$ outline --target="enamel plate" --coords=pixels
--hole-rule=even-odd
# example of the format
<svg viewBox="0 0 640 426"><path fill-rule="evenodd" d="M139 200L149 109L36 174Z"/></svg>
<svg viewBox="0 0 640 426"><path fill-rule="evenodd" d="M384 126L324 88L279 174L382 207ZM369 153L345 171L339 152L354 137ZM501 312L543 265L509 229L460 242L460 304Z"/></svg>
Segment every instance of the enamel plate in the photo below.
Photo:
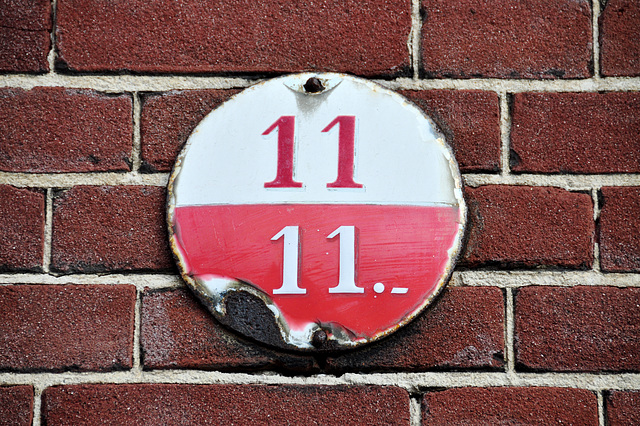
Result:
<svg viewBox="0 0 640 426"><path fill-rule="evenodd" d="M352 347L378 339L410 321L428 305L446 284L460 248L466 217L458 168L442 134L425 114L401 96L370 81L339 74L299 74L269 80L242 91L205 117L189 138L176 163L169 185L168 220L172 247L185 281L220 322L255 340L278 347L322 351Z"/></svg>

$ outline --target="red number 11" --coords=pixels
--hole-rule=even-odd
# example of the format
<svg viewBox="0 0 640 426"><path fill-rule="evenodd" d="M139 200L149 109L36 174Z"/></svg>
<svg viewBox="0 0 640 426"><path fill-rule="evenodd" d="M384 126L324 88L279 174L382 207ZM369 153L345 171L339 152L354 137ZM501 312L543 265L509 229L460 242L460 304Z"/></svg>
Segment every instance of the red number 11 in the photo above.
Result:
<svg viewBox="0 0 640 426"><path fill-rule="evenodd" d="M302 188L302 183L293 180L295 139L295 116L282 116L264 131L262 135L267 135L278 128L277 167L276 177L273 181L264 183L264 188ZM364 185L354 182L355 144L355 116L338 116L321 131L326 133L339 124L339 135L338 171L336 181L327 184L327 188L362 188Z"/></svg>

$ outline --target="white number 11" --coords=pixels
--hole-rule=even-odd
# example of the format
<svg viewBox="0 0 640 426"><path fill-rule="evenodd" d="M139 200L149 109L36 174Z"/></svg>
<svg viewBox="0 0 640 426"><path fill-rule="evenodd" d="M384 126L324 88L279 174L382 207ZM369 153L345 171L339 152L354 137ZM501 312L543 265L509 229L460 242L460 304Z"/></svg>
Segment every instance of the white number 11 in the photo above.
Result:
<svg viewBox="0 0 640 426"><path fill-rule="evenodd" d="M356 249L355 226L340 226L327 237L331 239L339 235L340 237L339 278L338 285L328 289L329 293L336 294L355 294L364 293L364 288L357 287L355 281L355 255ZM298 287L299 251L299 226L286 226L270 239L275 241L284 236L283 259L283 281L281 287L273 290L273 294L306 294L306 289Z"/></svg>

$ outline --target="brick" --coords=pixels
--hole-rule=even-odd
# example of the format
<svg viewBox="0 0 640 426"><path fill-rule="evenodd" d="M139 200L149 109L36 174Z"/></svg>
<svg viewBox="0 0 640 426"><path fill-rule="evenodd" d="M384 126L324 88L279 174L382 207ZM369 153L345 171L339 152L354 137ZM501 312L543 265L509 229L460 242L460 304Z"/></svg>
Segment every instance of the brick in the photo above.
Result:
<svg viewBox="0 0 640 426"><path fill-rule="evenodd" d="M51 13L51 3L47 0L0 0L0 71L13 72L45 72L49 70L49 66L47 58L50 49Z"/></svg>
<svg viewBox="0 0 640 426"><path fill-rule="evenodd" d="M602 270L612 272L640 272L640 187L604 187L601 192L600 203L601 210L599 222L600 265Z"/></svg>
<svg viewBox="0 0 640 426"><path fill-rule="evenodd" d="M593 204L590 194L568 192L562 189L547 187L506 186L482 186L475 188L466 188L465 193L469 210L467 227L468 237L462 264L468 266L526 267L551 266L580 269L591 268L593 260L593 243L594 237Z"/></svg>
<svg viewBox="0 0 640 426"><path fill-rule="evenodd" d="M36 172L41 173L117 171L129 171L132 148L132 98L128 95L108 95L89 90L39 87L28 91L15 88L0 89L0 170L14 172Z"/></svg>
<svg viewBox="0 0 640 426"><path fill-rule="evenodd" d="M622 372L640 370L640 360L637 355L640 351L640 289L634 288L599 287L586 287L580 286L571 288L551 287L526 287L518 291L516 298L515 345L517 366L522 369L531 370L554 371Z"/></svg>
<svg viewBox="0 0 640 426"><path fill-rule="evenodd" d="M331 0L251 2L236 0L229 1L209 0L204 2L192 0L151 2L140 0L122 2L117 5L87 0L61 0L57 6L59 66L78 71L114 71L127 70L139 72L172 73L276 73L312 70L347 72L367 76L394 76L408 73L410 62L407 46L411 23L411 2L407 0L389 2L381 0Z"/></svg>
<svg viewBox="0 0 640 426"><path fill-rule="evenodd" d="M434 305L412 322L382 341L370 345L358 350L328 357L326 364L328 369L333 372L358 371L415 371L451 369L498 369L504 366L503 356L504 338L504 308L503 295L499 288L463 287L461 288L449 288Z"/></svg>
<svg viewBox="0 0 640 426"><path fill-rule="evenodd" d="M169 384L132 384L108 385L73 385L46 388L43 395L43 417L47 425L74 424L159 424L167 425L190 424L204 425L241 424L409 424L409 395L405 390L394 387L368 386L307 386L285 385L272 386L250 385L191 385Z"/></svg>
<svg viewBox="0 0 640 426"><path fill-rule="evenodd" d="M513 115L511 131L511 169L515 172L558 173L640 173L640 153L637 136L640 132L640 92L610 92L608 93L522 93L514 95L513 104Z"/></svg>
<svg viewBox="0 0 640 426"><path fill-rule="evenodd" d="M609 426L620 426L636 424L640 424L640 391L612 391L605 394L605 404L606 424Z"/></svg>
<svg viewBox="0 0 640 426"><path fill-rule="evenodd" d="M21 372L48 371L114 371L132 367L135 290L133 286L121 285L8 285L0 287L0 369Z"/></svg>
<svg viewBox="0 0 640 426"><path fill-rule="evenodd" d="M426 393L423 400L423 424L453 425L468 424L547 424L598 425L597 400L595 394L589 391L580 389L544 387L510 388L498 387L496 388L459 388Z"/></svg>
<svg viewBox="0 0 640 426"><path fill-rule="evenodd" d="M600 30L599 34L600 42L600 68L602 76L640 76L640 40L637 35L640 31L640 5L637 1L629 0L608 0L600 15L599 22Z"/></svg>
<svg viewBox="0 0 640 426"><path fill-rule="evenodd" d="M31 426L33 418L33 409L34 391L32 386L2 386L0 389L0 425L5 426Z"/></svg>
<svg viewBox="0 0 640 426"><path fill-rule="evenodd" d="M142 97L141 132L142 145L141 149L142 165L141 170L150 172L163 171L171 171L177 156L190 135L199 122L213 109L238 92L237 90L190 90L188 91L176 91L160 94L149 94Z"/></svg>
<svg viewBox="0 0 640 426"><path fill-rule="evenodd" d="M300 373L318 372L318 367L313 358L309 356L301 356L272 350L253 344L226 330L217 323L209 312L185 289L169 291L146 291L143 298L141 342L144 356L144 368L149 369L182 368L209 369L229 371L275 370Z"/></svg>
<svg viewBox="0 0 640 426"><path fill-rule="evenodd" d="M51 26L51 6L49 0L0 0L0 26L6 28L29 30L50 30Z"/></svg>
<svg viewBox="0 0 640 426"><path fill-rule="evenodd" d="M19 188L7 185L0 185L0 216L2 220L2 226L0 226L0 271L42 271L44 240L45 204L44 193L38 190Z"/></svg>
<svg viewBox="0 0 640 426"><path fill-rule="evenodd" d="M47 58L48 53L50 49L50 36L48 32L44 31L21 30L17 29L0 27L0 71L7 72L42 73L49 70L49 64Z"/></svg>
<svg viewBox="0 0 640 426"><path fill-rule="evenodd" d="M62 272L82 272L87 273L109 271L166 271L175 269L169 245L165 221L165 204L166 192L165 188L148 186L77 186L58 195L54 201L51 269Z"/></svg>
<svg viewBox="0 0 640 426"><path fill-rule="evenodd" d="M584 78L592 75L591 50L592 46L590 1L584 0L544 0L520 1L499 0L481 2L470 0L449 1L445 0L422 0L421 5L424 18L422 28L422 66L427 77L451 77L460 78L483 77L548 79L553 78Z"/></svg>
<svg viewBox="0 0 640 426"><path fill-rule="evenodd" d="M462 172L488 172L497 171L500 166L500 152L499 103L498 96L492 92L469 90L456 91L452 90L432 90L430 91L401 91L400 93L419 105L438 125L443 132L454 151L456 159Z"/></svg>

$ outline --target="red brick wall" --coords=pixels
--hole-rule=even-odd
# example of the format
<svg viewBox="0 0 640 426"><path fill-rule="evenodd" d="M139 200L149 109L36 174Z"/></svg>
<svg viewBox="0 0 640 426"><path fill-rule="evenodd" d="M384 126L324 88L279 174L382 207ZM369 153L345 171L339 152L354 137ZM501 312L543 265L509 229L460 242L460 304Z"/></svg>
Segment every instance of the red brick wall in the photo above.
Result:
<svg viewBox="0 0 640 426"><path fill-rule="evenodd" d="M218 424L229 423L356 424L634 424L640 422L640 90L640 2L632 0L412 0L213 1L0 0L0 424ZM463 175L469 214L466 248L447 291L421 316L386 340L349 352L319 356L279 351L250 342L220 327L185 288L173 264L164 223L165 187L174 159L194 126L216 105L262 78L305 70L342 72L376 80L405 95L435 119L453 147Z"/></svg>

